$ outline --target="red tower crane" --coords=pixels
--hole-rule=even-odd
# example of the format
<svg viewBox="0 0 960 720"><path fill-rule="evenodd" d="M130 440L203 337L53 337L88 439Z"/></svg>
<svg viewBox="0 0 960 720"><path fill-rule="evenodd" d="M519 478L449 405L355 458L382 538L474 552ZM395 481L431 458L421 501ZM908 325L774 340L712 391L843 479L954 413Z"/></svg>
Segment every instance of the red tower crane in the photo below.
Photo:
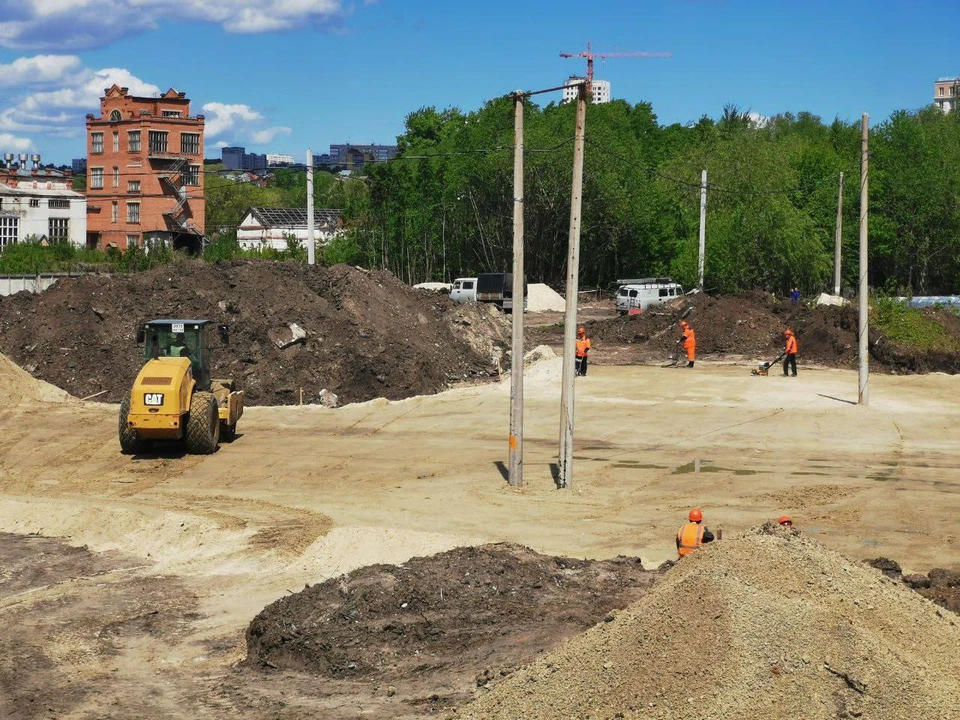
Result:
<svg viewBox="0 0 960 720"><path fill-rule="evenodd" d="M593 63L595 58L604 59L614 57L668 58L672 57L672 53L664 52L645 52L641 51L629 52L607 53L596 53L592 51L590 42L588 40L586 52L574 53L560 53L560 57L567 58L587 58L587 91L589 95L592 91L592 85L594 73L594 68Z"/></svg>

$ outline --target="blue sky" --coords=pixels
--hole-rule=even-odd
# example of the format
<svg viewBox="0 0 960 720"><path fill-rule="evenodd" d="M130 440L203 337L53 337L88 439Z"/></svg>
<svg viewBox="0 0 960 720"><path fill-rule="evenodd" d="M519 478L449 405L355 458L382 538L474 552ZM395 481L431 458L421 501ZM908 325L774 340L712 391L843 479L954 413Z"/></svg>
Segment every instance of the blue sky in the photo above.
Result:
<svg viewBox="0 0 960 720"><path fill-rule="evenodd" d="M393 143L407 113L423 106L476 108L489 98L517 89L545 89L586 68L584 60L559 58L559 53L584 51L588 39L599 52L653 51L673 53L670 59L614 58L596 66L597 77L611 81L614 98L651 102L662 123L690 122L705 113L716 118L728 102L764 115L807 110L828 119L856 120L866 110L875 124L897 109L915 109L931 103L935 78L960 75L960 3L955 0L872 1L634 0L533 2L490 0L480 3L431 0L167 0L0 0L0 152L39 151L47 161L64 162L84 154L84 115L97 110L99 91L115 82L145 95L175 87L193 100L192 112L207 114L206 156L217 157L217 144L241 144L254 151L287 152L302 158L307 145L322 153L332 142Z"/></svg>

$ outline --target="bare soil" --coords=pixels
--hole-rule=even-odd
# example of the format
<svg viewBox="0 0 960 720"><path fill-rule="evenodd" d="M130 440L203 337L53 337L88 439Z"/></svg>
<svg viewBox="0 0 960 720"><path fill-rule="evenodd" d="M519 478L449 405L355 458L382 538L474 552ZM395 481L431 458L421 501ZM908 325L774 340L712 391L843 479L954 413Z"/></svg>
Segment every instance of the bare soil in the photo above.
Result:
<svg viewBox="0 0 960 720"><path fill-rule="evenodd" d="M639 315L583 320L587 332L595 344L591 357L598 364L622 364L632 362L663 362L675 350L679 332L677 325L684 311L693 308L687 318L696 333L698 357L739 361L743 359L774 360L784 347L783 331L789 326L796 332L799 342L798 362L838 368L856 368L858 307L811 306L779 300L761 291L732 296L695 295L676 300L668 305L654 307ZM960 352L924 351L897 345L881 334L873 332L870 345L871 367L883 372L902 374L941 372L960 373ZM960 319L951 313L935 309L924 309L924 313L944 327L951 336L960 338ZM531 331L538 341L555 346L562 342L562 325L545 325Z"/></svg>
<svg viewBox="0 0 960 720"><path fill-rule="evenodd" d="M637 557L592 561L547 556L518 545L505 543L460 548L394 565L370 565L285 596L265 607L246 629L246 659L241 662L236 635L195 638L210 616L186 578L156 572L152 563L115 551L98 553L51 538L2 533L0 545L0 715L17 718L108 717L113 706L125 716L291 718L312 715L336 720L369 717L401 719L444 715L488 694L516 673L591 628L619 623L662 579L672 581L676 565L668 562L657 571L645 570ZM946 607L960 596L960 573L943 570L902 578L898 563L882 558L869 563L898 585L903 583ZM163 673L131 674L133 661L155 664L165 657ZM219 665L216 671L198 675L190 670L189 658ZM868 611L868 601L859 589L856 599ZM671 632L669 627L650 624L651 631ZM581 675L570 675L571 686L578 687Z"/></svg>
<svg viewBox="0 0 960 720"><path fill-rule="evenodd" d="M253 620L247 631L247 662L254 666L299 670L334 679L375 678L380 684L396 684L405 679L418 678L421 682L429 676L436 687L452 687L444 702L467 699L476 686L510 673L516 667L533 660L538 653L599 622L613 609L625 607L642 596L658 574L644 569L638 557L593 561L544 556L518 545L498 544L456 549L429 557L415 558L402 565L374 565L308 588L270 604Z"/></svg>
<svg viewBox="0 0 960 720"><path fill-rule="evenodd" d="M135 328L139 322L165 317L209 319L231 327L230 345L223 346L216 332L211 333L213 376L237 378L250 405L297 404L302 387L305 403L318 402L321 389L333 390L343 404L381 397L396 399L436 392L458 381L496 377L496 358L509 343L509 322L489 305L455 306L448 298L410 288L387 272L368 272L344 265L325 268L296 263L239 261L214 265L196 262L177 263L126 276L89 276L62 280L42 294L21 293L0 300L0 350L32 374L81 398L106 390L99 400L119 403L142 365L143 351L135 347ZM295 322L308 333L305 341L280 349L271 340Z"/></svg>
<svg viewBox="0 0 960 720"><path fill-rule="evenodd" d="M960 644L960 618L945 612L875 570L833 552L795 530L784 530L771 521L764 528L708 545L677 564L637 603L517 672L456 714L458 718L504 718L535 717L542 719L641 717L668 720L713 718L830 720L840 718L937 720L954 714L960 698L960 680L952 652L931 652L931 647L954 648Z"/></svg>

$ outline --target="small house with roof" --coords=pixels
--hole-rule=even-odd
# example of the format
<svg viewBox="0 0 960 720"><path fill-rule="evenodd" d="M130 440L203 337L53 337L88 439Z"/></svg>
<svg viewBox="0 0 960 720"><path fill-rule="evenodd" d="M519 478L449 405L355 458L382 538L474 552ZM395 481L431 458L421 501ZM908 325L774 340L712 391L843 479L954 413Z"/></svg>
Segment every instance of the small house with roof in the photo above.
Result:
<svg viewBox="0 0 960 720"><path fill-rule="evenodd" d="M282 250L287 248L288 237L294 237L305 246L308 238L307 211L302 208L275 208L251 207L237 231L237 242L243 249L260 249L271 248ZM343 233L342 209L314 209L314 238L317 246L323 245Z"/></svg>

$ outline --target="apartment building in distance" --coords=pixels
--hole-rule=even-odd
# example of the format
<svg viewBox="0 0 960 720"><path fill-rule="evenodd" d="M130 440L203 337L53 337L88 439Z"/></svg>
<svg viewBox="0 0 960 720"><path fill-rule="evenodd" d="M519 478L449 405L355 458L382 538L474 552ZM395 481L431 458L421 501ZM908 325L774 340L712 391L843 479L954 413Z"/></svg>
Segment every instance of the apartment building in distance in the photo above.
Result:
<svg viewBox="0 0 960 720"><path fill-rule="evenodd" d="M593 80L592 85L592 95L591 100L594 104L607 103L611 102L611 82L602 80ZM579 90L579 84L587 79L586 78L577 76L570 76L567 80L563 88L562 95L562 103L566 103L575 102L578 96Z"/></svg>
<svg viewBox="0 0 960 720"><path fill-rule="evenodd" d="M158 98L130 96L128 89L115 85L105 90L99 116L87 115L87 244L92 247L125 249L131 246L160 241L178 249L200 250L203 243L205 206L203 168L204 116L190 116L190 100L172 88Z"/></svg>
<svg viewBox="0 0 960 720"><path fill-rule="evenodd" d="M960 96L958 96L958 89L960 89L960 77L954 77L952 78L941 78L935 82L934 97L934 103L944 112L949 112L958 109L958 102L960 102Z"/></svg>

